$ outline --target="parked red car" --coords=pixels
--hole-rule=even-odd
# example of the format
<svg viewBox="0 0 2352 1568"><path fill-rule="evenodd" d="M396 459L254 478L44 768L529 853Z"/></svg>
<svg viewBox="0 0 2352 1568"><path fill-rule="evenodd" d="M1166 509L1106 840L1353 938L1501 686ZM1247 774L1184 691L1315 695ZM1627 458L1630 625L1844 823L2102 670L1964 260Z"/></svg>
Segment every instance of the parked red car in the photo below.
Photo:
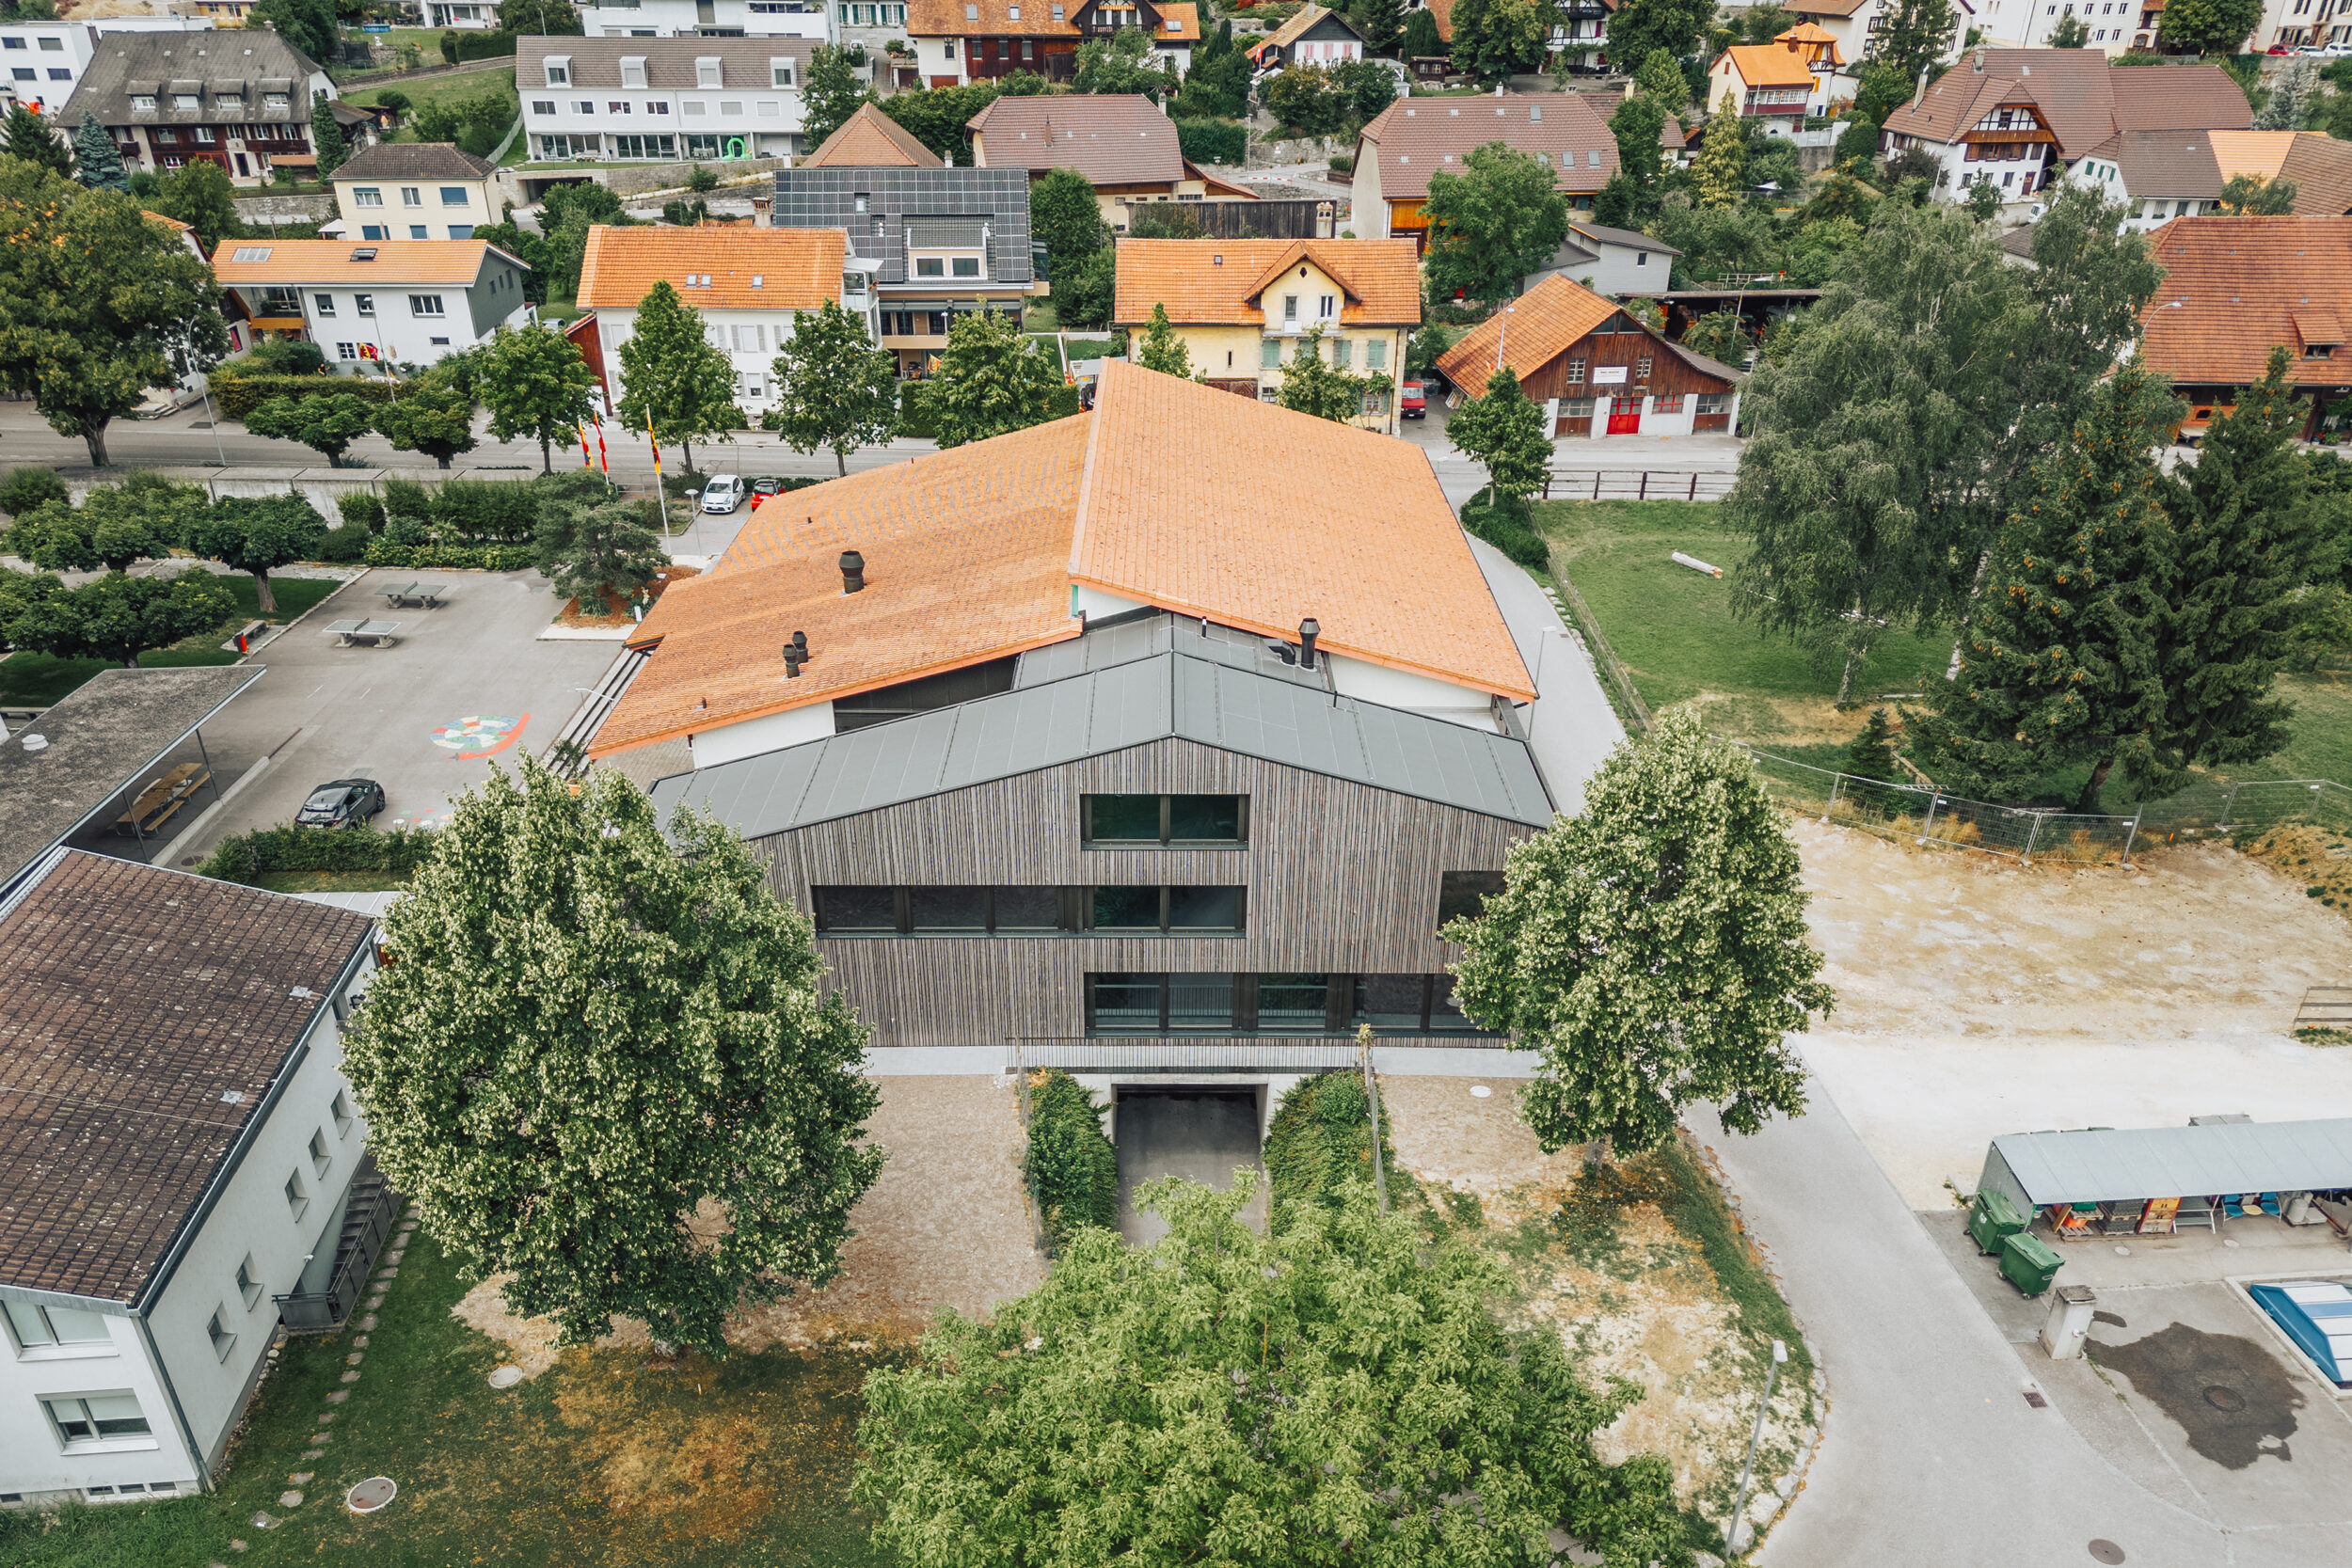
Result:
<svg viewBox="0 0 2352 1568"><path fill-rule="evenodd" d="M1401 387L1400 409L1401 417L1409 420L1425 418L1425 399L1423 384L1419 381L1407 381Z"/></svg>

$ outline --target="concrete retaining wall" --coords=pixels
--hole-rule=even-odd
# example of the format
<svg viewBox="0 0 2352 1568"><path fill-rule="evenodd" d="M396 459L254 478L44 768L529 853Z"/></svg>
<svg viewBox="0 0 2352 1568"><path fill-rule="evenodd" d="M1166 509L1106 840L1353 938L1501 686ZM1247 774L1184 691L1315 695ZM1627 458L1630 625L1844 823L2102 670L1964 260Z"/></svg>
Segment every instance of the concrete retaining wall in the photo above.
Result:
<svg viewBox="0 0 2352 1568"><path fill-rule="evenodd" d="M312 195L279 195L234 198L233 204L239 218L248 224L269 225L276 224L322 223L333 217L338 210L332 194Z"/></svg>

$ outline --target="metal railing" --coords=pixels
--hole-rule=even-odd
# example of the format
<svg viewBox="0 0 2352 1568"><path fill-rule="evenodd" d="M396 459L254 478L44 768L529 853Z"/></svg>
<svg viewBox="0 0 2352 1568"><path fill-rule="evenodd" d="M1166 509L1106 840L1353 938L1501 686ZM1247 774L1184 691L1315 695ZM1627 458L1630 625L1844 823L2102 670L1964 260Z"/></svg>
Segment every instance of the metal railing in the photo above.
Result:
<svg viewBox="0 0 2352 1568"><path fill-rule="evenodd" d="M273 1297L288 1333L332 1332L344 1323L363 1291L373 1264L399 1212L400 1198L378 1173L372 1192L354 1191L354 1209L347 1212L339 1235L337 1266L333 1278L325 1291L289 1293ZM372 1157L355 1183L375 1171Z"/></svg>
<svg viewBox="0 0 2352 1568"><path fill-rule="evenodd" d="M1554 469L1548 473L1540 499L1574 500L1677 500L1692 501L1719 499L1728 494L1737 477L1736 472L1709 470L1676 471Z"/></svg>
<svg viewBox="0 0 2352 1568"><path fill-rule="evenodd" d="M1979 801L1924 785L1864 778L1800 763L1735 740L1755 760L1759 775L1777 802L1798 813L1892 838L2012 857L2026 864L2044 859L2080 864L2130 863L2131 853L2152 844L2229 835L2301 820L2340 831L2352 830L2352 790L2329 781L2296 780L2201 783L2129 814L2079 814L2053 808Z"/></svg>

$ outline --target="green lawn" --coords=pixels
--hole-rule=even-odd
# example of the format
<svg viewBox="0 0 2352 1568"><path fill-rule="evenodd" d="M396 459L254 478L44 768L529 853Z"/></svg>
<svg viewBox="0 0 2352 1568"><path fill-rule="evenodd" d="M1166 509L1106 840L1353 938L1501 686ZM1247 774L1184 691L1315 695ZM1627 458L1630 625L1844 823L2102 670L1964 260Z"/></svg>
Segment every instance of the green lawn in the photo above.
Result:
<svg viewBox="0 0 2352 1568"><path fill-rule="evenodd" d="M343 101L356 106L375 104L384 91L396 89L409 100L412 111L405 113L394 141L413 141L417 139L411 117L414 110L435 103L471 100L495 93L516 101L515 71L510 64L506 68L456 73L438 77L397 78L374 84L342 94Z"/></svg>
<svg viewBox="0 0 2352 1568"><path fill-rule="evenodd" d="M413 1243L363 1350L362 1374L346 1404L328 1406L358 1337L298 1338L260 1389L218 1494L155 1505L68 1510L56 1516L0 1512L0 1560L15 1568L150 1568L153 1565L366 1563L372 1568L438 1568L447 1564L860 1568L884 1560L866 1539L864 1517L845 1498L866 1359L842 1353L780 1351L656 1365L645 1349L580 1351L512 1391L491 1390L485 1375L504 1359L501 1348L449 1315L466 1287L436 1245ZM400 1496L377 1515L353 1516L340 1499L353 1482L380 1474L397 1481ZM301 1458L319 1414L335 1412L323 1458ZM278 1504L293 1473L309 1471L299 1507ZM259 1511L279 1521L267 1530L250 1525Z"/></svg>
<svg viewBox="0 0 2352 1568"><path fill-rule="evenodd" d="M49 706L109 666L109 661L92 658L66 659L33 652L19 652L0 660L0 706ZM249 576L239 574L219 578L236 599L239 611L221 628L141 656L141 668L158 668L233 664L238 656L220 647L221 642L249 620L261 617L256 586ZM272 588L278 609L266 619L280 623L290 621L324 599L342 584L330 579L272 578Z"/></svg>

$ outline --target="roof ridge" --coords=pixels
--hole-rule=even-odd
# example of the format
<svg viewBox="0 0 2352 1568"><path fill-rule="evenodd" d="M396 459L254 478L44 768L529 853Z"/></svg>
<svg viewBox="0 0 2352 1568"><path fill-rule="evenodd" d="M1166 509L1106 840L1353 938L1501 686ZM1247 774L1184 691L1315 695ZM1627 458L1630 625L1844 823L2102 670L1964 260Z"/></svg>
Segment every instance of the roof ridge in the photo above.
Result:
<svg viewBox="0 0 2352 1568"><path fill-rule="evenodd" d="M1089 421L1085 456L1081 466L1080 481L1073 512L1071 550L1066 570L1073 579L1073 600L1084 547L1088 514L1092 497L1098 451L1103 423L1104 403L1112 383L1111 367L1118 363L1122 378L1130 368L1123 360L1103 359L1097 382L1096 407L1086 412Z"/></svg>

